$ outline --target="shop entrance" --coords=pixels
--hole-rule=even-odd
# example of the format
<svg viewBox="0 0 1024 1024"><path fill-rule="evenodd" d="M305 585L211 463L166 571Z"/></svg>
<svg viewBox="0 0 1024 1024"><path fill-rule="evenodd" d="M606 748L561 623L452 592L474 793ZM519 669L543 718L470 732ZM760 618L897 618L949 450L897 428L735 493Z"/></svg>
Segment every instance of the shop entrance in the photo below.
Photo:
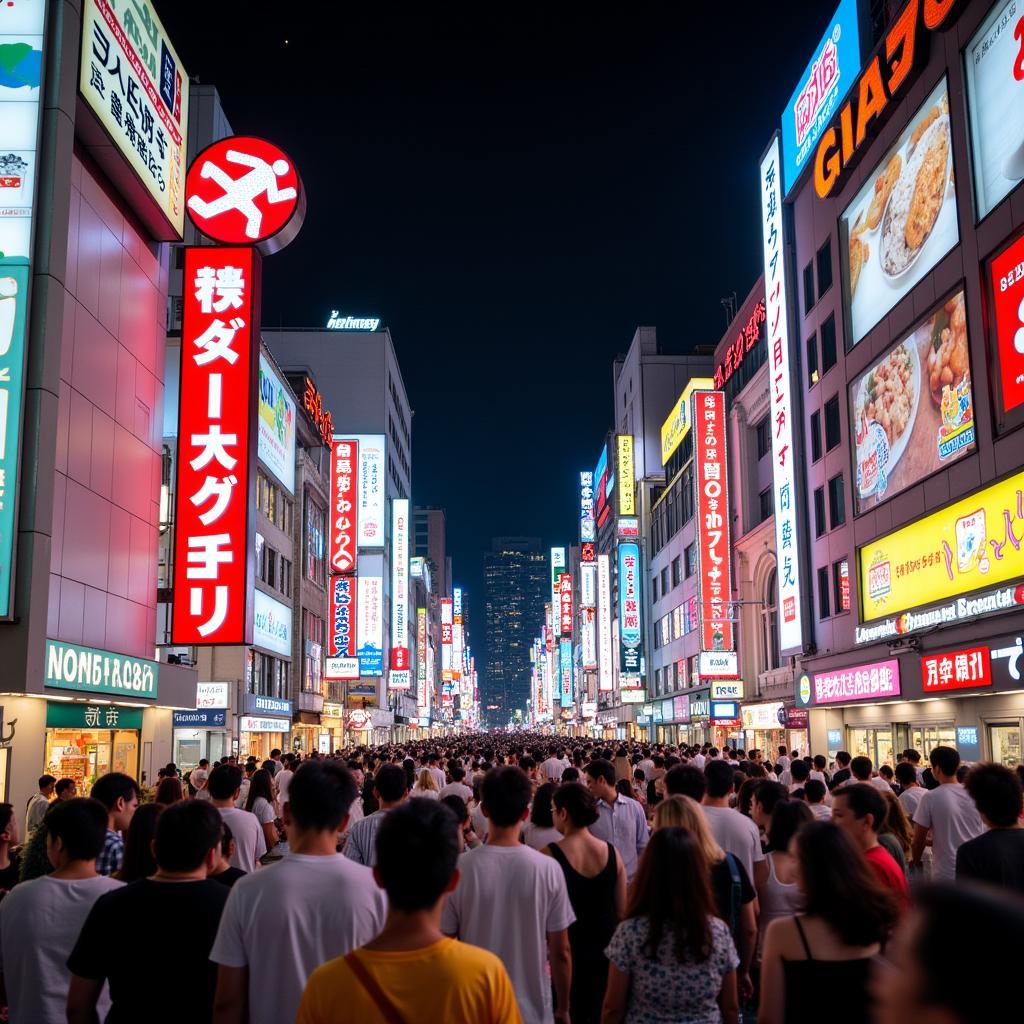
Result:
<svg viewBox="0 0 1024 1024"><path fill-rule="evenodd" d="M909 746L921 753L923 762L927 764L932 750L938 746L956 747L956 730L953 722L935 724L921 725L911 724L909 732Z"/></svg>
<svg viewBox="0 0 1024 1024"><path fill-rule="evenodd" d="M1021 747L1022 737L1021 724L1019 720L990 723L988 727L989 748L991 760L1012 769L1016 769L1021 763Z"/></svg>
<svg viewBox="0 0 1024 1024"><path fill-rule="evenodd" d="M111 705L93 705L60 702L48 704L45 743L45 771L59 778L74 778L79 795L87 794L98 777L113 771L121 772L137 780L139 776L140 735L143 713L142 708L124 708Z"/></svg>
<svg viewBox="0 0 1024 1024"><path fill-rule="evenodd" d="M888 726L865 728L848 727L847 732L848 751L853 756L865 756L870 758L875 769L884 764L895 765L897 760L894 744L894 733L892 727Z"/></svg>

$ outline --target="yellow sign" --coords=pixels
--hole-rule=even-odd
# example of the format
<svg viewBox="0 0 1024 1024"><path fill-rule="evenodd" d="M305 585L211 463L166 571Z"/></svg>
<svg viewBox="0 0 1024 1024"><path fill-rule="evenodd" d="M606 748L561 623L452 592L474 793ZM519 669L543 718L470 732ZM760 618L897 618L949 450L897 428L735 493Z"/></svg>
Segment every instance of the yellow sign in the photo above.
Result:
<svg viewBox="0 0 1024 1024"><path fill-rule="evenodd" d="M339 719L344 717L344 708L338 704L325 702L323 706L322 717L337 718Z"/></svg>
<svg viewBox="0 0 1024 1024"><path fill-rule="evenodd" d="M859 554L862 621L868 621L1024 576L1024 473L1020 473L862 547Z"/></svg>
<svg viewBox="0 0 1024 1024"><path fill-rule="evenodd" d="M635 480L633 435L624 434L617 437L617 482L619 513L620 516L636 516L635 505Z"/></svg>
<svg viewBox="0 0 1024 1024"><path fill-rule="evenodd" d="M663 465L667 464L668 460L688 433L691 425L690 418L690 396L696 390L714 390L714 381L710 378L693 378L687 385L670 414L661 427L661 457Z"/></svg>

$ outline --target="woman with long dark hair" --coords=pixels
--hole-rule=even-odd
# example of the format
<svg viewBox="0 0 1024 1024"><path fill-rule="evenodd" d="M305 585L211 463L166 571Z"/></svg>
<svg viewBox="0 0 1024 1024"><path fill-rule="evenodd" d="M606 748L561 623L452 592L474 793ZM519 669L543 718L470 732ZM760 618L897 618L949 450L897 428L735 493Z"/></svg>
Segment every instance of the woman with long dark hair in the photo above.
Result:
<svg viewBox="0 0 1024 1024"><path fill-rule="evenodd" d="M181 801L185 798L182 783L177 777L164 777L160 782L155 792L154 802L165 807Z"/></svg>
<svg viewBox="0 0 1024 1024"><path fill-rule="evenodd" d="M654 831L644 852L632 884L625 920L619 925L606 951L610 964L601 1024L622 1024L626 1019L671 1021L677 1024L737 1024L738 1012L736 971L739 961L728 926L718 917L709 882L709 866L698 840L684 828L670 827Z"/></svg>
<svg viewBox="0 0 1024 1024"><path fill-rule="evenodd" d="M255 815L263 830L267 851L272 851L279 843L279 833L276 825L277 815L274 804L275 802L273 780L269 770L262 768L253 773L245 803L244 809Z"/></svg>
<svg viewBox="0 0 1024 1024"><path fill-rule="evenodd" d="M766 855L768 872L757 890L759 902L759 931L755 963L759 963L762 957L767 928L772 921L797 914L803 908L803 894L797 882L798 866L796 858L790 851L792 839L802 827L814 819L808 804L801 800L784 799L776 803L770 817L767 829L768 848Z"/></svg>
<svg viewBox="0 0 1024 1024"><path fill-rule="evenodd" d="M887 939L897 919L898 909L893 897L879 886L875 875L852 839L838 826L829 822L813 822L803 825L791 841L790 850L795 857L797 883L804 897L804 913L772 921L765 936L761 975L761 998L757 1017L759 1024L819 1024L826 1006L829 1024L862 1024L871 1017L867 987L870 965Z"/></svg>
<svg viewBox="0 0 1024 1024"><path fill-rule="evenodd" d="M162 803L147 803L139 806L133 815L126 835L123 861L120 869L113 877L120 881L128 883L149 877L157 871L157 864L151 849L158 820L165 807Z"/></svg>
<svg viewBox="0 0 1024 1024"><path fill-rule="evenodd" d="M539 786L534 795L528 821L522 825L522 841L533 849L541 851L550 843L557 843L561 838L561 834L555 827L552 816L552 796L557 787L555 783L547 782Z"/></svg>

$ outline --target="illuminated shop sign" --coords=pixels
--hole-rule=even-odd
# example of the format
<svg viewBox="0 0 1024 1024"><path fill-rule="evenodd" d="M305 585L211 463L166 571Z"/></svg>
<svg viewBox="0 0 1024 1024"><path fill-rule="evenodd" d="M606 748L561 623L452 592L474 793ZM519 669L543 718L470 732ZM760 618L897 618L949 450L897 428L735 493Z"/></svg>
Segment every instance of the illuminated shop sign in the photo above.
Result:
<svg viewBox="0 0 1024 1024"><path fill-rule="evenodd" d="M229 705L229 682L198 682L196 692L196 709L227 709Z"/></svg>
<svg viewBox="0 0 1024 1024"><path fill-rule="evenodd" d="M390 669L404 671L409 668L408 608L409 499L395 498L392 503L391 602L391 628L392 636Z"/></svg>
<svg viewBox="0 0 1024 1024"><path fill-rule="evenodd" d="M597 601L597 564L592 562L580 565L580 603L582 608L595 608Z"/></svg>
<svg viewBox="0 0 1024 1024"><path fill-rule="evenodd" d="M43 683L46 687L83 692L111 694L119 696L152 699L158 696L159 663L112 652L46 639Z"/></svg>
<svg viewBox="0 0 1024 1024"><path fill-rule="evenodd" d="M580 630L581 634L582 665L585 670L590 671L598 668L596 617L595 609L591 607L582 609Z"/></svg>
<svg viewBox="0 0 1024 1024"><path fill-rule="evenodd" d="M427 608L417 607L417 667L416 671L417 683L417 705L422 708L428 706L427 691Z"/></svg>
<svg viewBox="0 0 1024 1024"><path fill-rule="evenodd" d="M463 620L463 600L462 587L453 587L452 610L452 622L456 624L461 624Z"/></svg>
<svg viewBox="0 0 1024 1024"><path fill-rule="evenodd" d="M1024 234L992 259L989 272L992 301L992 326L996 358L993 372L1002 417L1024 405Z"/></svg>
<svg viewBox="0 0 1024 1024"><path fill-rule="evenodd" d="M639 525L637 517L620 517L618 520L618 535L620 538L633 539L639 538Z"/></svg>
<svg viewBox="0 0 1024 1024"><path fill-rule="evenodd" d="M610 562L608 554L598 555L598 611L597 620L598 624L599 688L600 692L611 692L614 687L613 663L612 623L610 572Z"/></svg>
<svg viewBox="0 0 1024 1024"><path fill-rule="evenodd" d="M738 653L734 651L700 651L698 657L698 674L701 678L710 677L708 678L718 677L733 678L738 677Z"/></svg>
<svg viewBox="0 0 1024 1024"><path fill-rule="evenodd" d="M253 596L254 617L253 628L253 646L264 648L286 657L291 657L292 623L292 609L261 591L256 589Z"/></svg>
<svg viewBox="0 0 1024 1024"><path fill-rule="evenodd" d="M558 591L559 595L559 636L570 636L572 632L573 618L572 578L569 573L564 572L559 575Z"/></svg>
<svg viewBox="0 0 1024 1024"><path fill-rule="evenodd" d="M621 673L636 673L640 671L642 636L641 590L641 570L639 545L634 542L619 542L618 550L619 622L620 668Z"/></svg>
<svg viewBox="0 0 1024 1024"><path fill-rule="evenodd" d="M662 465L666 465L669 459L679 446L689 431L691 424L691 413L690 398L695 390L711 390L715 383L709 378L692 378L677 401L671 412L661 426L661 455Z"/></svg>
<svg viewBox="0 0 1024 1024"><path fill-rule="evenodd" d="M358 501L358 524L357 541L359 549L384 547L385 539L385 435L351 435L359 448Z"/></svg>
<svg viewBox="0 0 1024 1024"><path fill-rule="evenodd" d="M891 699L900 696L900 667L897 658L815 674L809 677L805 672L798 681L797 702L804 706L812 702L816 705L865 701L877 701Z"/></svg>
<svg viewBox="0 0 1024 1024"><path fill-rule="evenodd" d="M453 604L451 599L441 599L441 637L442 671L450 673L453 667Z"/></svg>
<svg viewBox="0 0 1024 1024"><path fill-rule="evenodd" d="M383 557L379 555L360 556L359 574L357 578L357 627L356 634L360 676L380 676L383 671Z"/></svg>
<svg viewBox="0 0 1024 1024"><path fill-rule="evenodd" d="M357 492L358 484L359 444L353 439L336 438L331 441L329 531L329 559L331 572L343 574L352 572L356 565L356 540L358 533L358 503Z"/></svg>
<svg viewBox="0 0 1024 1024"><path fill-rule="evenodd" d="M933 655L921 656L922 687L925 694L968 688L992 686L990 652L987 646L960 649Z"/></svg>
<svg viewBox="0 0 1024 1024"><path fill-rule="evenodd" d="M317 428L325 445L331 445L334 429L332 413L324 407L323 398L310 377L306 376L304 380L304 386L302 402L304 408Z"/></svg>
<svg viewBox="0 0 1024 1024"><path fill-rule="evenodd" d="M380 318L363 318L340 314L339 310L332 310L331 314L326 323L326 328L331 330L376 331L379 327L381 322Z"/></svg>
<svg viewBox="0 0 1024 1024"><path fill-rule="evenodd" d="M721 390L743 363L746 353L752 350L762 337L761 325L765 323L766 317L765 299L761 298L756 304L746 324L738 330L736 337L726 350L722 363L717 365L714 373L713 384L714 389Z"/></svg>
<svg viewBox="0 0 1024 1024"><path fill-rule="evenodd" d="M560 677L560 703L563 708L570 707L574 704L573 679L572 646L571 639L562 639L559 645Z"/></svg>
<svg viewBox="0 0 1024 1024"><path fill-rule="evenodd" d="M357 580L354 574L331 576L329 580L330 598L328 628L327 658L325 664L325 679L357 679L359 675L359 665L356 638L356 628Z"/></svg>
<svg viewBox="0 0 1024 1024"><path fill-rule="evenodd" d="M738 701L742 699L743 695L743 684L742 680L735 679L731 680L713 680L711 684L711 698L718 700L729 700Z"/></svg>
<svg viewBox="0 0 1024 1024"><path fill-rule="evenodd" d="M584 471L580 473L580 505L581 509L580 522L580 542L593 542L596 538L596 531L594 515L594 480L592 472Z"/></svg>
<svg viewBox="0 0 1024 1024"><path fill-rule="evenodd" d="M636 516L635 497L634 440L632 435L625 434L617 436L618 511L619 516Z"/></svg>
<svg viewBox="0 0 1024 1024"><path fill-rule="evenodd" d="M596 551L594 542L584 542L581 546L580 562L584 564L596 562Z"/></svg>
<svg viewBox="0 0 1024 1024"><path fill-rule="evenodd" d="M258 448L258 458L285 487L289 493L294 493L296 414L295 406L286 387L274 371L262 352L259 357Z"/></svg>

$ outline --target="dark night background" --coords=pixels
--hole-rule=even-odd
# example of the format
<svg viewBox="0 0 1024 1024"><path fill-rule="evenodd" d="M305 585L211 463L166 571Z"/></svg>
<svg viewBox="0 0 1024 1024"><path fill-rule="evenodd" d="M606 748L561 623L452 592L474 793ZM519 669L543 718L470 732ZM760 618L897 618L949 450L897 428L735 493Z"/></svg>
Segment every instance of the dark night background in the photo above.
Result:
<svg viewBox="0 0 1024 1024"><path fill-rule="evenodd" d="M270 3L233 0L156 0L156 6L191 76L217 86L234 131L264 135L293 155L308 191L307 219L296 241L264 266L264 324L321 328L333 307L347 314L379 316L390 327L413 410L413 501L446 506L455 579L468 588L471 641L481 662L483 635L482 555L494 534L540 535L547 545L576 540L576 473L592 466L611 419L612 359L627 349L636 324L655 324L664 350L672 352L719 340L726 323L719 299L735 290L742 301L761 269L757 162L838 0L755 3L642 3L589 8L567 4L445 5ZM344 428L344 409L333 409L336 426Z"/></svg>

